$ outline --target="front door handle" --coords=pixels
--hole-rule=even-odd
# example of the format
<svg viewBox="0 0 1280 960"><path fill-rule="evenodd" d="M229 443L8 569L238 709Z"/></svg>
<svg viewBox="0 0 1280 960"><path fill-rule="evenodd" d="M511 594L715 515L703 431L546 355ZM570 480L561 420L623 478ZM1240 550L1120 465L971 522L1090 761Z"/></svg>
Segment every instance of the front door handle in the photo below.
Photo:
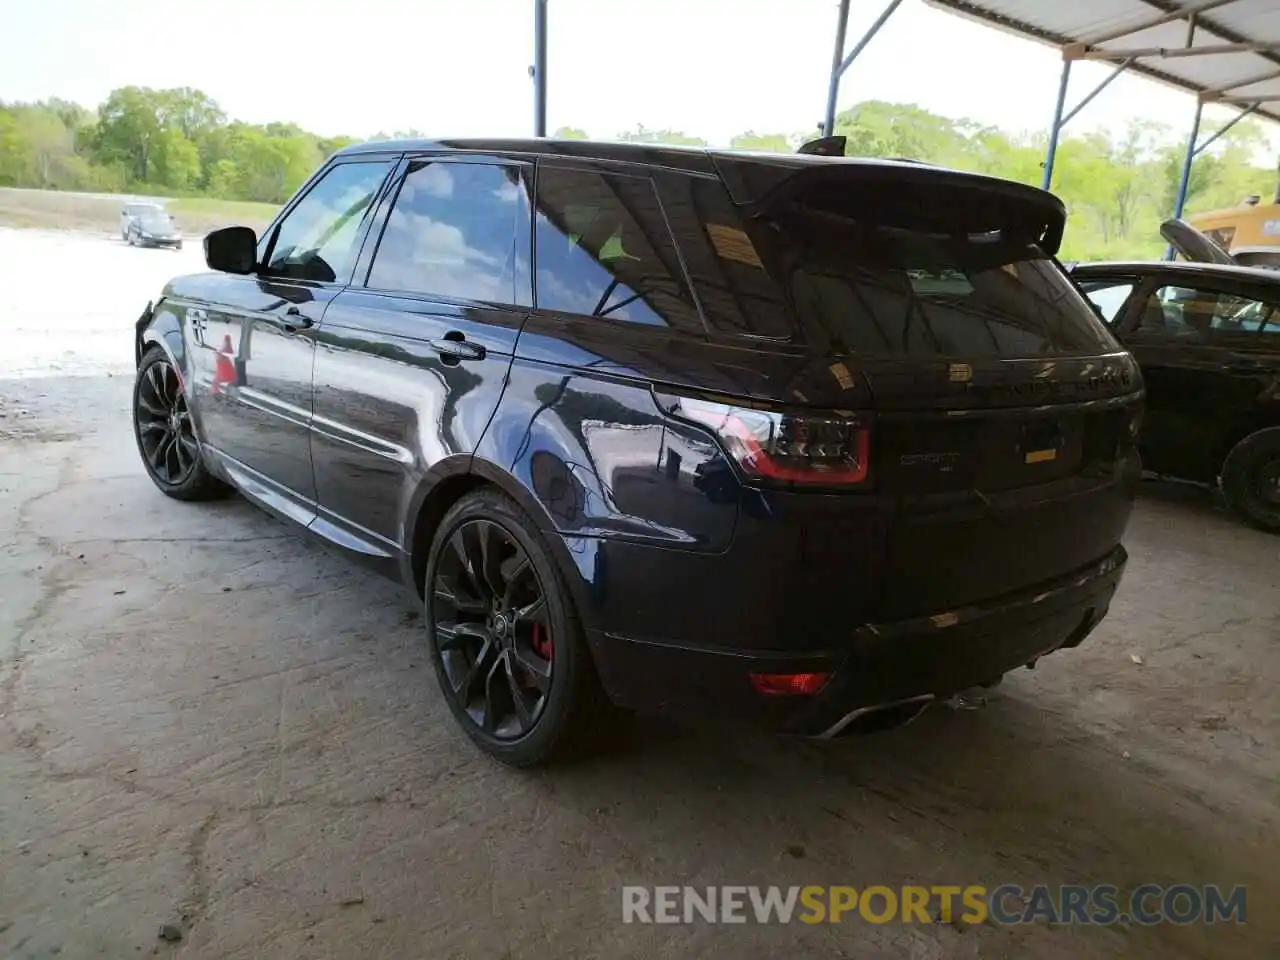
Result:
<svg viewBox="0 0 1280 960"><path fill-rule="evenodd" d="M459 333L452 332L442 338L429 341L431 347L443 358L446 363L455 363L465 360L483 360L486 354L485 348L481 345L467 340Z"/></svg>
<svg viewBox="0 0 1280 960"><path fill-rule="evenodd" d="M1248 359L1229 360L1225 365L1228 370L1232 372L1246 374L1256 374L1269 372L1271 368L1266 364L1260 361Z"/></svg>
<svg viewBox="0 0 1280 960"><path fill-rule="evenodd" d="M291 306L286 309L281 326L286 334L295 334L302 330L311 328L315 322L295 306Z"/></svg>

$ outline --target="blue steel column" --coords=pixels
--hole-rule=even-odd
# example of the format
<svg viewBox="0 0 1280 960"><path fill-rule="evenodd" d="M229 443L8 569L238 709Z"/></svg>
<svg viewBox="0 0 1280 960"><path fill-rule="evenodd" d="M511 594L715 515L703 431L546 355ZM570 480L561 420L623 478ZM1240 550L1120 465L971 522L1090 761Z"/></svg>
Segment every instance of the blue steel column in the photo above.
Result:
<svg viewBox="0 0 1280 960"><path fill-rule="evenodd" d="M902 0L891 0L876 20L847 55L843 54L849 7L849 0L841 0L840 4L836 43L833 55L832 68L829 85L827 107L823 122L822 136L829 136L833 133L837 97L840 80L843 74L862 52L901 4Z"/></svg>
<svg viewBox="0 0 1280 960"><path fill-rule="evenodd" d="M1068 88L1072 64L1072 60L1064 56L1063 66L1053 121L1051 125L1042 181L1042 189L1049 190L1051 186L1060 132L1063 124L1063 115Z"/></svg>
<svg viewBox="0 0 1280 960"><path fill-rule="evenodd" d="M840 79L843 71L842 66L850 4L850 0L840 0L835 43L830 74L827 102L822 127L822 135L826 137L833 134L834 123Z"/></svg>
<svg viewBox="0 0 1280 960"><path fill-rule="evenodd" d="M1197 145L1198 136L1202 118L1203 102L1198 100L1184 158L1175 204L1174 217L1180 219L1185 204L1193 162L1198 152Z"/></svg>
<svg viewBox="0 0 1280 960"><path fill-rule="evenodd" d="M538 137L546 137L546 91L547 37L547 10L548 0L534 0L534 64L531 71L534 83L534 135Z"/></svg>

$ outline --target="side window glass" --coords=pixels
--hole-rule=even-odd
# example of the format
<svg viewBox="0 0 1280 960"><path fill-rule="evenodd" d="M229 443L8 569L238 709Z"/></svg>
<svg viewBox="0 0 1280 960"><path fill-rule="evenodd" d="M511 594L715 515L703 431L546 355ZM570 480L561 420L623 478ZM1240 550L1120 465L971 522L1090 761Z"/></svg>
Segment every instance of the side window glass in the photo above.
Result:
<svg viewBox="0 0 1280 960"><path fill-rule="evenodd" d="M701 318L687 288L653 185L648 178L545 167L539 167L535 224L537 299L540 308L704 334Z"/></svg>
<svg viewBox="0 0 1280 960"><path fill-rule="evenodd" d="M342 163L334 166L304 196L279 225L266 267L267 272L274 275L324 282L345 281L349 276L356 254L355 241L391 165L390 161Z"/></svg>
<svg viewBox="0 0 1280 960"><path fill-rule="evenodd" d="M1218 297L1215 293L1191 288L1170 285L1157 288L1147 300L1134 334L1146 339L1166 339L1195 340L1204 339L1210 327L1217 305Z"/></svg>
<svg viewBox="0 0 1280 960"><path fill-rule="evenodd" d="M1084 290L1088 298L1098 309L1105 322L1110 326L1114 326L1124 306L1134 289L1135 283L1131 281L1122 282L1103 282L1084 285Z"/></svg>
<svg viewBox="0 0 1280 960"><path fill-rule="evenodd" d="M1276 304L1268 302L1227 295L1221 295L1212 322L1212 329L1223 334L1249 334L1265 333L1280 334L1280 317L1275 316Z"/></svg>
<svg viewBox="0 0 1280 960"><path fill-rule="evenodd" d="M374 256L367 287L385 290L508 304L531 305L528 263L528 194L519 166L434 160L413 162L403 181Z"/></svg>
<svg viewBox="0 0 1280 960"><path fill-rule="evenodd" d="M1157 290L1146 306L1139 329L1144 336L1186 339L1206 339L1216 336L1266 334L1280 334L1280 318L1277 314L1277 304L1227 293L1167 285Z"/></svg>

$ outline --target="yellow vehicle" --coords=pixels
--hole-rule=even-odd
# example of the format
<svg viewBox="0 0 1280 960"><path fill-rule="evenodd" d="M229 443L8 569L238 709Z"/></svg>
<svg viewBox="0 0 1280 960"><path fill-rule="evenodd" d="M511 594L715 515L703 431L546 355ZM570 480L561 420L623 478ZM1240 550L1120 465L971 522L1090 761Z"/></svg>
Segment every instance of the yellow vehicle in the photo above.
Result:
<svg viewBox="0 0 1280 960"><path fill-rule="evenodd" d="M1186 217L1187 222L1222 247L1241 265L1280 269L1280 190L1275 201L1262 205L1258 196L1247 197L1238 207L1202 213Z"/></svg>

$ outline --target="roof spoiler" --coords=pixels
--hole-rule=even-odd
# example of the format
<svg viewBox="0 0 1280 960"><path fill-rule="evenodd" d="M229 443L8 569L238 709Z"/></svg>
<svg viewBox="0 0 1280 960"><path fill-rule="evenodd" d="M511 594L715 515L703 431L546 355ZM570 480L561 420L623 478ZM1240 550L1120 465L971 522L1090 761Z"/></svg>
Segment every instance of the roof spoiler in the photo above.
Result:
<svg viewBox="0 0 1280 960"><path fill-rule="evenodd" d="M845 156L847 138L842 135L833 136L823 137L806 142L798 148L797 153L802 154L826 156Z"/></svg>
<svg viewBox="0 0 1280 960"><path fill-rule="evenodd" d="M834 187L842 203L863 203L875 206L874 217L888 217L898 224L919 221L934 225L952 222L960 199L970 199L970 212L981 209L984 215L962 225L969 231L999 230L1017 221L1028 229L1024 235L1052 257L1061 249L1067 212L1061 200L1051 193L1019 183L922 164L889 165L856 163L804 165L805 169L772 168L758 164L734 164L726 157L723 173L736 202L752 217L764 215L790 202L802 192ZM764 172L766 176L753 181L744 172ZM865 189L850 191L851 183Z"/></svg>

